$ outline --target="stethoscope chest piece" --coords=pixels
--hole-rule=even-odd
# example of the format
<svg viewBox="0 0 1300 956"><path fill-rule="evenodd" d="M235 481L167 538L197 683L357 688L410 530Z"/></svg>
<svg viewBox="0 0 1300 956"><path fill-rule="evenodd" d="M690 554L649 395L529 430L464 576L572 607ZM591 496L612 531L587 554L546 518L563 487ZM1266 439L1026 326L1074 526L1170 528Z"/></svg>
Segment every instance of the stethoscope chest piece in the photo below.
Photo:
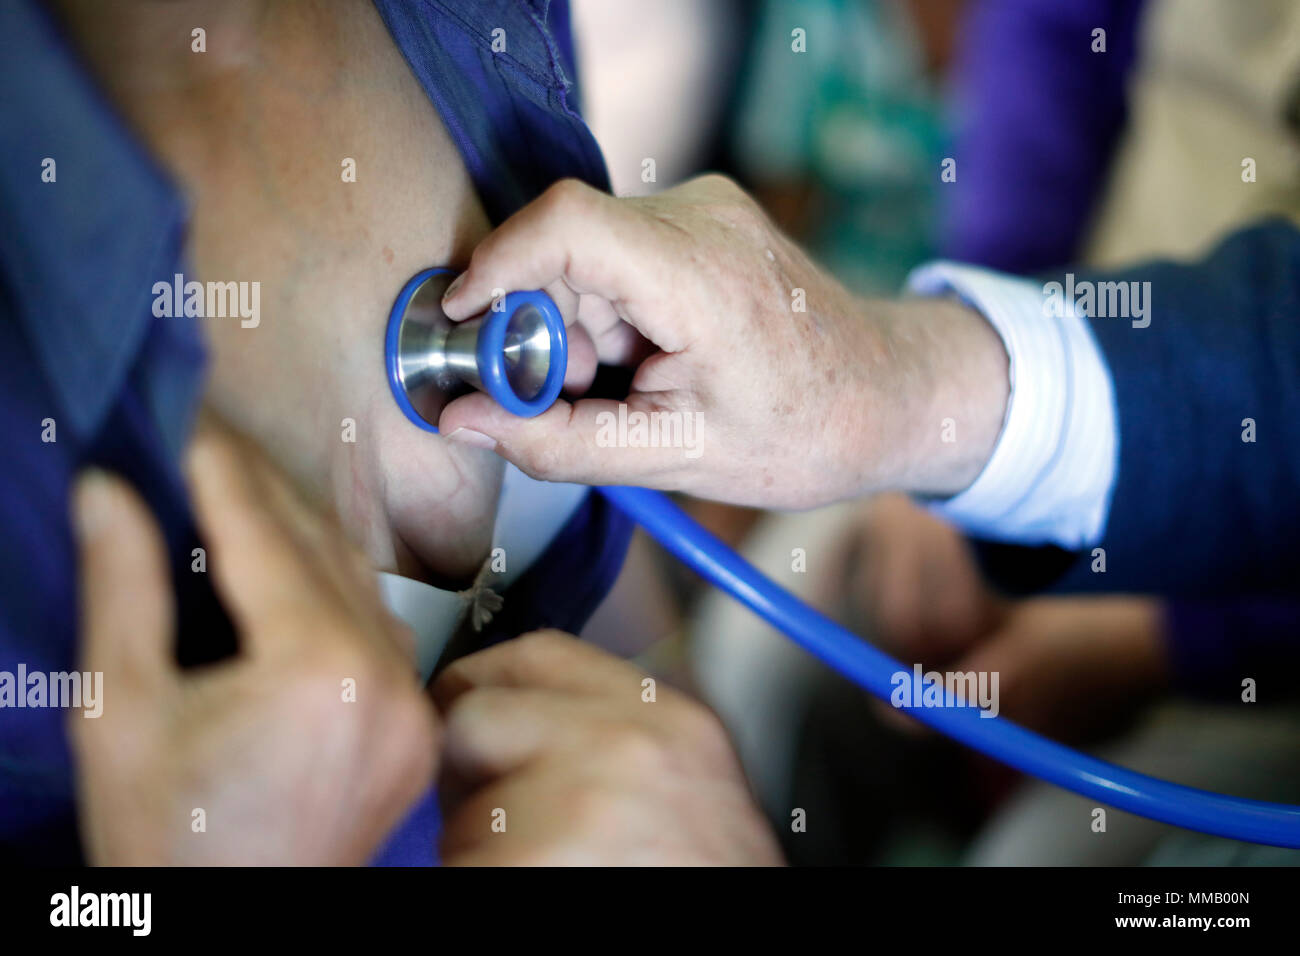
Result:
<svg viewBox="0 0 1300 956"><path fill-rule="evenodd" d="M441 308L442 295L458 273L450 269L436 268L423 271L409 279L399 294L390 313L385 340L385 359L390 387L396 403L414 424L436 433L439 416L448 403L476 388L485 391L511 413L527 418L541 414L559 397L567 366L567 341L562 317L551 298L541 291L509 292L482 316L461 322L450 321Z"/></svg>

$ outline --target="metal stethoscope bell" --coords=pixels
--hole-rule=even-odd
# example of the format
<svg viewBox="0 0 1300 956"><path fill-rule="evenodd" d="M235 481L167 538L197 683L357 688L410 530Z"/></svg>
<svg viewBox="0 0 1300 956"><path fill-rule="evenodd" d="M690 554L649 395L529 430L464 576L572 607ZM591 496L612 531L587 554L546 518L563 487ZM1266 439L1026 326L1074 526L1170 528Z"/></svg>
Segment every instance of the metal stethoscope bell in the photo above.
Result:
<svg viewBox="0 0 1300 956"><path fill-rule="evenodd" d="M404 285L390 313L385 340L385 357L390 387L398 405L412 422L426 430L437 432L437 421L446 404L475 388L486 392L505 409L523 418L539 415L553 404L561 391L567 367L567 341L563 319L551 298L541 291L511 292L481 317L457 323L448 319L441 308L442 295L458 273L451 269L435 268L419 272Z"/></svg>

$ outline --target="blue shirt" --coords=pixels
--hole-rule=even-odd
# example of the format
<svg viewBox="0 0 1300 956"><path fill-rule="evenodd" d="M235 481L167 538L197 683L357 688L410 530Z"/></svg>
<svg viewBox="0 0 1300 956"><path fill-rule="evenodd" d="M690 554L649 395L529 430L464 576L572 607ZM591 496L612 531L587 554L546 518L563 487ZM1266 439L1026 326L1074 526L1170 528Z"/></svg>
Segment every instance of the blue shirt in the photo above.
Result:
<svg viewBox="0 0 1300 956"><path fill-rule="evenodd" d="M163 527L178 588L178 657L184 665L220 659L235 649L231 627L202 575L187 574L191 548L198 544L178 460L202 392L205 350L197 324L153 318L151 285L181 271L187 210L180 193L107 103L48 14L32 0L0 4L0 264L0 352L6 361L0 396L6 459L0 476L0 671L70 671L76 667L76 559L67 511L70 485L79 469L92 462L123 474L142 492ZM564 3L491 0L453 5L433 0L375 0L381 15L456 144L490 218L499 221L560 177L572 176L608 189L603 159L593 137L574 109L573 60ZM79 861L70 755L60 708L0 708L0 856L52 865ZM578 631L613 582L626 548L631 525L599 496L591 494L547 550L506 594L506 610L490 623L485 643L545 625ZM432 862L437 818L430 795L417 806L380 857L386 863ZM510 38L508 54L491 51L492 31L500 26ZM42 181L47 158L55 161L55 182Z"/></svg>

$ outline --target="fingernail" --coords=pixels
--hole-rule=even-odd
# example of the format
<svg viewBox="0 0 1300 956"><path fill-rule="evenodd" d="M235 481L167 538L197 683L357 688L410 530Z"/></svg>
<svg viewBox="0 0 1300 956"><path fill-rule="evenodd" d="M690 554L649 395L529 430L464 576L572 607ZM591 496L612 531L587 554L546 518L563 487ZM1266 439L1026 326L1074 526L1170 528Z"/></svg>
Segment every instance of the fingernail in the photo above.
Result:
<svg viewBox="0 0 1300 956"><path fill-rule="evenodd" d="M497 444L496 440L480 432L465 428L457 428L446 436L449 441L462 442L471 446L488 449L495 449Z"/></svg>
<svg viewBox="0 0 1300 956"><path fill-rule="evenodd" d="M460 288L463 286L467 273L460 273L450 284L445 291L443 297L443 303L454 297Z"/></svg>
<svg viewBox="0 0 1300 956"><path fill-rule="evenodd" d="M80 538L87 539L97 534L108 522L112 507L112 482L105 472L97 468L89 468L82 472L77 481L74 491L74 520L77 533Z"/></svg>

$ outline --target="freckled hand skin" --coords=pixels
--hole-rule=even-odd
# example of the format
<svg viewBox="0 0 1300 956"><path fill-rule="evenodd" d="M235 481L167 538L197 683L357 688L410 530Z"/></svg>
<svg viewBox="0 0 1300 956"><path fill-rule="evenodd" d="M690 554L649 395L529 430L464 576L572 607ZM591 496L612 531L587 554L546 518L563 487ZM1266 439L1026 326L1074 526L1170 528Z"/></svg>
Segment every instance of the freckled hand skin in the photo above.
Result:
<svg viewBox="0 0 1300 956"><path fill-rule="evenodd" d="M166 21L193 21L192 5L136 10L75 0L60 5L71 34L111 98L184 190L193 209L187 249L192 279L261 282L260 325L245 330L237 318L203 318L213 361L206 400L224 417L253 437L314 497L330 502L377 567L449 585L471 578L488 549L503 466L492 453L443 440L411 426L391 400L383 363L383 334L391 303L407 277L428 266L463 261L489 226L454 146L371 4L262 4L243 1L207 8L207 54L190 52L188 31ZM342 182L344 158L356 161L356 182ZM344 419L355 420L355 443L343 442Z"/></svg>

